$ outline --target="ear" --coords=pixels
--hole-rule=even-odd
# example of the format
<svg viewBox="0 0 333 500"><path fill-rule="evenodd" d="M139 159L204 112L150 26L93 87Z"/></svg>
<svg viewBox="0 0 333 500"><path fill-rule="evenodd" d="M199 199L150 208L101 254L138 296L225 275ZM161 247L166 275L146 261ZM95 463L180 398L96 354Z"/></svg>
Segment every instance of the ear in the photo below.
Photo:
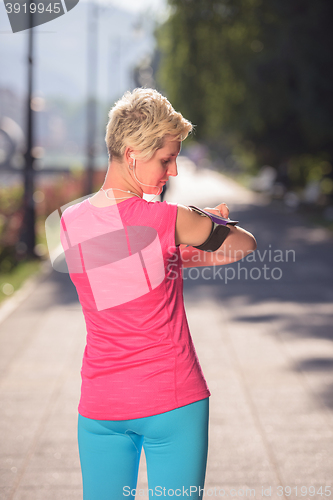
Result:
<svg viewBox="0 0 333 500"><path fill-rule="evenodd" d="M132 149L128 147L126 147L124 155L126 162L129 163L130 161L130 159L134 159L135 157L133 149Z"/></svg>

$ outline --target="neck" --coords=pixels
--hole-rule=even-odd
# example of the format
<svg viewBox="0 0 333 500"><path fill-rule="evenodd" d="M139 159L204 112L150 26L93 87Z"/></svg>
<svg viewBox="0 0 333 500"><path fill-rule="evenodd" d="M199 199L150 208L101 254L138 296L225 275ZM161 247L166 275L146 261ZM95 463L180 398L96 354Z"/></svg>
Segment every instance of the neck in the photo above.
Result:
<svg viewBox="0 0 333 500"><path fill-rule="evenodd" d="M134 184L132 179L123 164L113 162L109 163L107 174L101 189L105 190L110 189L114 190L116 196L125 196L124 191L128 192L129 190L128 196L132 195L136 195L142 198L143 196L143 190L138 186Z"/></svg>

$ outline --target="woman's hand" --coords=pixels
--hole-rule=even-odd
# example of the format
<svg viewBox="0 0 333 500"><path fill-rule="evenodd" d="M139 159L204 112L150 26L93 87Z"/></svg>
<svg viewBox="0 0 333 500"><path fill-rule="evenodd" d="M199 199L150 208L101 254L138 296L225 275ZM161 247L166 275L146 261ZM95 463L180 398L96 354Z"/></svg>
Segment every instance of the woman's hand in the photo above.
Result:
<svg viewBox="0 0 333 500"><path fill-rule="evenodd" d="M221 216L225 218L229 218L229 209L226 204L227 203L222 203L217 206L213 208L209 207L205 207L204 210L205 210L219 216Z"/></svg>

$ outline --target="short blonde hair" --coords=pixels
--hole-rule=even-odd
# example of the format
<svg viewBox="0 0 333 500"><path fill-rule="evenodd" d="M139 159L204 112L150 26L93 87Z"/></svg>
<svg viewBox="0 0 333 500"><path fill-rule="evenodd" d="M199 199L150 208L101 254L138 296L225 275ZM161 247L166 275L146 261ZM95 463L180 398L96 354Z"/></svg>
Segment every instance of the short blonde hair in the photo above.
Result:
<svg viewBox="0 0 333 500"><path fill-rule="evenodd" d="M127 146L139 152L136 157L144 161L148 161L154 154L156 150L162 148L165 136L170 135L174 136L176 140L183 141L193 129L193 125L183 117L181 113L175 111L168 99L154 89L148 88L136 88L132 91L127 91L115 104L108 113L109 120L106 129L106 134L105 139L109 155L109 159L114 158L121 160Z"/></svg>

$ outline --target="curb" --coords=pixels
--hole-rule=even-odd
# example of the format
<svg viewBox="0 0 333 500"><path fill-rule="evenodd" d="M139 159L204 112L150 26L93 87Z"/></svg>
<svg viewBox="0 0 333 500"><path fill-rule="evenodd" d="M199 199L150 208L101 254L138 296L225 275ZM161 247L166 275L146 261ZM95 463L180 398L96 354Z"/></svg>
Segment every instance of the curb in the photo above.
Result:
<svg viewBox="0 0 333 500"><path fill-rule="evenodd" d="M45 260L47 261L42 262L39 270L35 274L28 278L26 280L23 284L20 289L14 292L13 296L5 300L0 306L0 324L14 311L15 311L20 304L30 295L40 282L42 282L45 278L51 274L53 268L49 260Z"/></svg>

